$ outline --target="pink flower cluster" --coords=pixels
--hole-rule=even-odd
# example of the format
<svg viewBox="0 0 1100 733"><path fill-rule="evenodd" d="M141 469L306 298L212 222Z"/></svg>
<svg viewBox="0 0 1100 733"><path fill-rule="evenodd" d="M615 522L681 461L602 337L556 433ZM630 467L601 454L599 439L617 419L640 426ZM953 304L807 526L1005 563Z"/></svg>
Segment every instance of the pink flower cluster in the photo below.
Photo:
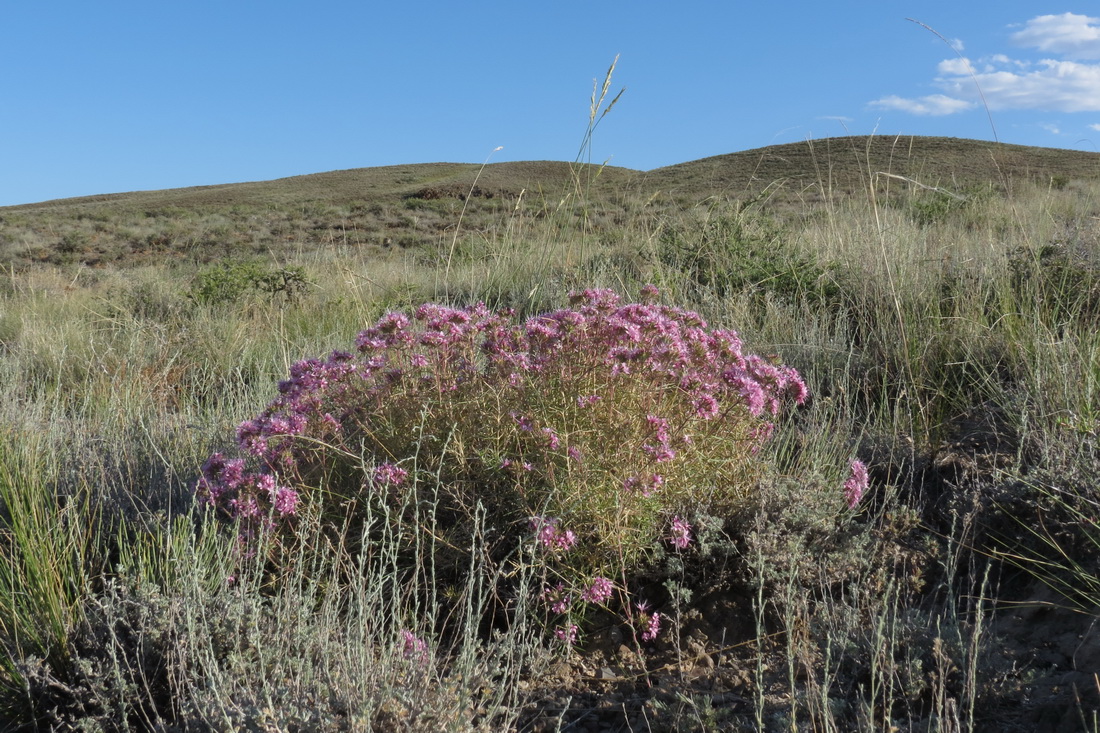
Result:
<svg viewBox="0 0 1100 733"><path fill-rule="evenodd" d="M782 405L805 401L807 388L795 369L743 352L740 337L732 330L713 329L695 312L659 304L657 288L646 287L642 303L625 303L611 290L591 289L572 295L570 306L522 320L509 311L494 312L482 304L461 308L425 303L410 314L388 313L356 337L354 350L296 362L264 411L237 427L238 458L211 455L195 488L199 497L229 516L251 522L251 529L276 529L305 506L344 520L348 506L364 507L370 502L405 501L423 485L447 481L448 512L460 512L483 501L497 527L522 527L525 516L546 561L565 579L589 578L623 558L616 531L636 544L665 540L681 550L692 542L691 525L676 516L667 532L659 524L667 509L659 502L684 499L693 489L683 477L701 474L690 462L700 455L711 465L735 466L768 437ZM602 576L551 601L567 610L570 596L605 604L616 587ZM607 520L607 507L624 505L623 521L637 524L622 528ZM431 482L409 473L414 467L431 474ZM655 613L648 618L655 635L661 621ZM711 454L716 438L724 455Z"/></svg>
<svg viewBox="0 0 1100 733"><path fill-rule="evenodd" d="M636 628L641 630L640 637L642 641L653 641L659 635L661 626L661 615L657 612L649 612L647 603L641 602L635 605L638 615L636 619Z"/></svg>
<svg viewBox="0 0 1100 733"><path fill-rule="evenodd" d="M604 604L610 599L614 591L615 587L614 583L610 580L601 576L597 576L590 585L581 595L582 599L587 602L597 604Z"/></svg>
<svg viewBox="0 0 1100 733"><path fill-rule="evenodd" d="M568 624L567 626L555 630L555 637L566 646L570 647L576 644L579 630L577 624Z"/></svg>
<svg viewBox="0 0 1100 733"><path fill-rule="evenodd" d="M398 487L402 485L406 482L408 475L408 471L387 461L376 466L373 472L373 479L375 486L381 487L388 486Z"/></svg>
<svg viewBox="0 0 1100 733"><path fill-rule="evenodd" d="M648 443L642 446L643 451L652 456L657 463L669 461L675 458L676 452L672 449L668 423L667 419L651 415L646 418L656 444Z"/></svg>
<svg viewBox="0 0 1100 733"><path fill-rule="evenodd" d="M614 582L604 576L596 576L580 593L580 602L605 606L615 593L616 587ZM573 607L573 596L568 592L564 582L559 582L552 588L546 588L541 595L541 599L549 608L551 612L559 616L571 614ZM556 629L554 633L557 639L569 648L576 643L578 632L578 625L567 622Z"/></svg>
<svg viewBox="0 0 1100 733"><path fill-rule="evenodd" d="M541 596L542 600L548 604L551 610L556 614L564 614L569 610L572 604L572 596L567 593L563 582L559 582L555 587L545 589Z"/></svg>
<svg viewBox="0 0 1100 733"><path fill-rule="evenodd" d="M214 453L204 464L195 488L199 500L221 509L232 518L242 520L249 529L265 524L269 513L273 512L276 518L296 513L299 498L298 493L289 487L278 485L275 475L270 472L246 472L244 459L227 459L220 453Z"/></svg>
<svg viewBox="0 0 1100 733"><path fill-rule="evenodd" d="M608 602L614 594L616 587L613 581L605 577L597 576L580 592L580 601L600 605ZM572 606L572 596L568 593L564 582L559 582L554 587L545 589L541 595L541 599L547 604L554 613L561 614L568 612Z"/></svg>
<svg viewBox="0 0 1100 733"><path fill-rule="evenodd" d="M427 663L428 659L428 647L426 642L407 629L402 629L399 634L401 638L400 645L400 651L401 655L404 659L418 662L422 665Z"/></svg>
<svg viewBox="0 0 1100 733"><path fill-rule="evenodd" d="M844 493L848 503L849 508L855 508L858 504L869 485L869 479L866 465L857 459L850 462L850 474L848 478L844 483Z"/></svg>
<svg viewBox="0 0 1100 733"><path fill-rule="evenodd" d="M538 516L529 519L529 526L535 533L537 542L549 550L564 551L571 549L576 542L576 537L574 531L561 529L556 519Z"/></svg>
<svg viewBox="0 0 1100 733"><path fill-rule="evenodd" d="M624 490L628 492L638 492L645 498L650 498L664 483L664 479L662 475L658 474L652 474L648 476L630 476L624 480L623 485Z"/></svg>
<svg viewBox="0 0 1100 733"><path fill-rule="evenodd" d="M675 547L679 549L685 549L692 543L692 528L690 524L677 515L671 520L670 529L670 534L668 541Z"/></svg>

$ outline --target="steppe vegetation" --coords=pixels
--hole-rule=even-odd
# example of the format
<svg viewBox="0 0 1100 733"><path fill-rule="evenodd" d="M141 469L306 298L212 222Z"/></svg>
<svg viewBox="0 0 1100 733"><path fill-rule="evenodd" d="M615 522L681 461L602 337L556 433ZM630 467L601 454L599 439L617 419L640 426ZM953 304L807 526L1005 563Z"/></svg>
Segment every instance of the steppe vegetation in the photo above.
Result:
<svg viewBox="0 0 1100 733"><path fill-rule="evenodd" d="M0 730L596 730L1015 731L1100 729L1100 485L1100 155L943 139L838 138L750 151L648 172L566 163L436 164L337 172L268 182L76 199L0 209L0 372ZM673 361L646 329L653 324L710 348L700 362ZM613 375L600 347L638 344Z"/></svg>

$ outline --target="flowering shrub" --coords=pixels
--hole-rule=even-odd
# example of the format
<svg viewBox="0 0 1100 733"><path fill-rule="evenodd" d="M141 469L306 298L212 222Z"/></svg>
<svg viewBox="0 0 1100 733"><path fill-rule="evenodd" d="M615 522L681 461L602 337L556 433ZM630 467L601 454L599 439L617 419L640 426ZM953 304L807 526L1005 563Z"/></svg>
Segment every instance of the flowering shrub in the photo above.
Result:
<svg viewBox="0 0 1100 733"><path fill-rule="evenodd" d="M646 288L647 302L625 304L610 290L588 290L572 296L570 307L520 321L510 312L492 312L480 304L460 309L425 303L411 315L392 312L358 335L355 353L341 352L296 363L268 408L236 431L242 458L210 457L196 486L199 497L242 524L246 543L257 531L292 532L296 516L305 510L340 528L350 519L384 516L397 523L427 500L439 519L438 552L462 554L475 530L475 516L482 512L500 539L499 558L521 543L532 543L557 586L543 595L553 613L568 614L573 600L605 607L630 601L609 576L626 580L663 541L682 551L692 544L691 516L726 516L746 508L759 462L753 458L785 403L802 404L807 390L797 371L744 351L736 332L711 328L694 312L655 303L656 289ZM657 634L658 613L646 613L643 634ZM576 636L566 624L563 638Z"/></svg>

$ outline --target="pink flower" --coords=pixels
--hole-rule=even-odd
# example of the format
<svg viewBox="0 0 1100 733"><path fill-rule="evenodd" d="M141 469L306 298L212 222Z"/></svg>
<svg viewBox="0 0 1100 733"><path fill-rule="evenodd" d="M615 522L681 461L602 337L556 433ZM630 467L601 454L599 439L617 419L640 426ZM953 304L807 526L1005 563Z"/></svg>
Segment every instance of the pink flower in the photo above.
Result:
<svg viewBox="0 0 1100 733"><path fill-rule="evenodd" d="M653 474L648 477L632 476L623 481L623 489L629 492L640 492L644 498L648 498L652 496L654 492L664 484L663 476L659 474Z"/></svg>
<svg viewBox="0 0 1100 733"><path fill-rule="evenodd" d="M650 427L654 429L657 440L665 445L669 442L668 429L668 422L666 419L651 415L648 415L646 420Z"/></svg>
<svg viewBox="0 0 1100 733"><path fill-rule="evenodd" d="M402 629L399 633L401 639L400 648L400 652L403 657L408 660L416 660L422 665L427 663L428 659L428 650L426 642L415 635L410 631L406 629Z"/></svg>
<svg viewBox="0 0 1100 733"><path fill-rule="evenodd" d="M850 464L850 475L843 485L845 496L848 502L849 508L855 508L860 501L869 484L869 479L866 466L860 460L852 460Z"/></svg>
<svg viewBox="0 0 1100 733"><path fill-rule="evenodd" d="M258 456L263 454L267 447L266 442L263 437L263 428L259 422L255 420L246 420L240 424L237 430L237 438L240 445L244 451Z"/></svg>
<svg viewBox="0 0 1100 733"><path fill-rule="evenodd" d="M719 413L719 405L717 400L711 395L705 394L697 398L693 405L696 415L706 420L716 417Z"/></svg>
<svg viewBox="0 0 1100 733"><path fill-rule="evenodd" d="M670 529L671 534L668 540L671 544L679 549L685 549L692 543L691 525L678 516L674 516L671 522Z"/></svg>
<svg viewBox="0 0 1100 733"><path fill-rule="evenodd" d="M650 613L648 610L649 606L646 602L635 603L635 607L638 613L637 621L638 625L645 628L641 634L642 641L652 641L656 638L660 631L660 626L661 622L659 612L654 612Z"/></svg>
<svg viewBox="0 0 1100 733"><path fill-rule="evenodd" d="M757 417L761 415L765 409L766 397L765 391L761 384L747 374L744 370L737 367L731 367L722 374L723 378L730 388L739 393L752 415Z"/></svg>
<svg viewBox="0 0 1100 733"><path fill-rule="evenodd" d="M533 426L530 418L515 412L510 413L510 415L516 422L519 425L520 429L526 432L530 432L533 428Z"/></svg>
<svg viewBox="0 0 1100 733"><path fill-rule="evenodd" d="M667 446L657 447L648 444L643 446L643 450L652 456L657 463L667 462L675 458L677 452Z"/></svg>
<svg viewBox="0 0 1100 733"><path fill-rule="evenodd" d="M657 463L666 462L673 459L677 453L670 447L671 439L668 430L668 423L666 419L650 415L646 419L649 426L653 431L658 444L644 444L641 449L652 456Z"/></svg>
<svg viewBox="0 0 1100 733"><path fill-rule="evenodd" d="M564 584L560 582L553 588L549 588L545 589L541 597L545 601L549 603L551 609L554 613L561 614L566 613L569 609L572 603L572 597L565 593Z"/></svg>
<svg viewBox="0 0 1100 733"><path fill-rule="evenodd" d="M299 498L297 493L292 489L285 487L279 487L274 490L272 503L276 511L283 516L295 513Z"/></svg>
<svg viewBox="0 0 1100 733"><path fill-rule="evenodd" d="M561 530L556 519L541 517L534 517L529 521L529 525L535 533L537 541L544 547L553 550L568 551L576 542L576 536L572 530Z"/></svg>
<svg viewBox="0 0 1100 733"><path fill-rule="evenodd" d="M543 427L542 431L546 438L548 446L551 450L556 450L560 444L560 440L556 432L551 427Z"/></svg>
<svg viewBox="0 0 1100 733"><path fill-rule="evenodd" d="M599 604L605 603L612 595L615 587L613 582L605 577L597 576L586 590L581 594L581 598L587 602Z"/></svg>
<svg viewBox="0 0 1100 733"><path fill-rule="evenodd" d="M578 626L575 624L569 624L568 626L555 630L555 635L557 639L567 646L572 646L576 643L578 634Z"/></svg>
<svg viewBox="0 0 1100 733"><path fill-rule="evenodd" d="M782 371L785 378L785 389L794 399L796 404L800 405L804 404L808 396L808 389L804 381L795 369L788 367L784 367Z"/></svg>
<svg viewBox="0 0 1100 733"><path fill-rule="evenodd" d="M408 472L404 469L390 462L384 462L375 467L373 474L373 481L375 486L386 487L397 487L403 485L408 476Z"/></svg>

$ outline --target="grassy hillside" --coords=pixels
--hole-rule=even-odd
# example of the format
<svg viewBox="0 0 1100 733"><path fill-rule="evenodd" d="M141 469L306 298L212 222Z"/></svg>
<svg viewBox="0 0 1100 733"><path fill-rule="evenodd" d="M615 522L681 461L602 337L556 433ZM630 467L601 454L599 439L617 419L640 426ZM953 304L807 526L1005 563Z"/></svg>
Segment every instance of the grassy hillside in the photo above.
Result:
<svg viewBox="0 0 1100 733"><path fill-rule="evenodd" d="M961 196L1025 183L1059 187L1100 177L1100 154L941 138L843 137L774 146L694 161L647 172L549 162L474 164L422 164L336 171L261 182L94 196L0 208L0 260L16 268L36 262L126 267L163 258L207 261L235 253L282 257L286 252L339 245L382 249L435 245L453 235L461 212L468 233L494 232L508 220L542 217L583 195L585 206L576 212L588 227L613 230L644 209L651 218L705 201L749 200L764 196L775 209L786 206L795 210L852 197L863 200L871 189L889 197L933 187Z"/></svg>
<svg viewBox="0 0 1100 733"><path fill-rule="evenodd" d="M821 201L824 196L862 194L874 183L879 187L905 188L907 184L889 176L902 176L916 185L942 187L953 191L992 186L1002 188L1021 181L1064 186L1069 180L1093 180L1100 176L1100 154L948 138L902 136L890 137L850 136L779 145L698 160L649 172L644 179L652 189L693 195L742 196L782 185L789 195L814 191L810 198Z"/></svg>
<svg viewBox="0 0 1100 733"><path fill-rule="evenodd" d="M90 197L0 209L0 629L0 730L561 730L1098 731L1100 446L1100 185L1097 155L942 139L835 138L721 156L649 172L543 163L410 165L303 176L269 182Z"/></svg>

